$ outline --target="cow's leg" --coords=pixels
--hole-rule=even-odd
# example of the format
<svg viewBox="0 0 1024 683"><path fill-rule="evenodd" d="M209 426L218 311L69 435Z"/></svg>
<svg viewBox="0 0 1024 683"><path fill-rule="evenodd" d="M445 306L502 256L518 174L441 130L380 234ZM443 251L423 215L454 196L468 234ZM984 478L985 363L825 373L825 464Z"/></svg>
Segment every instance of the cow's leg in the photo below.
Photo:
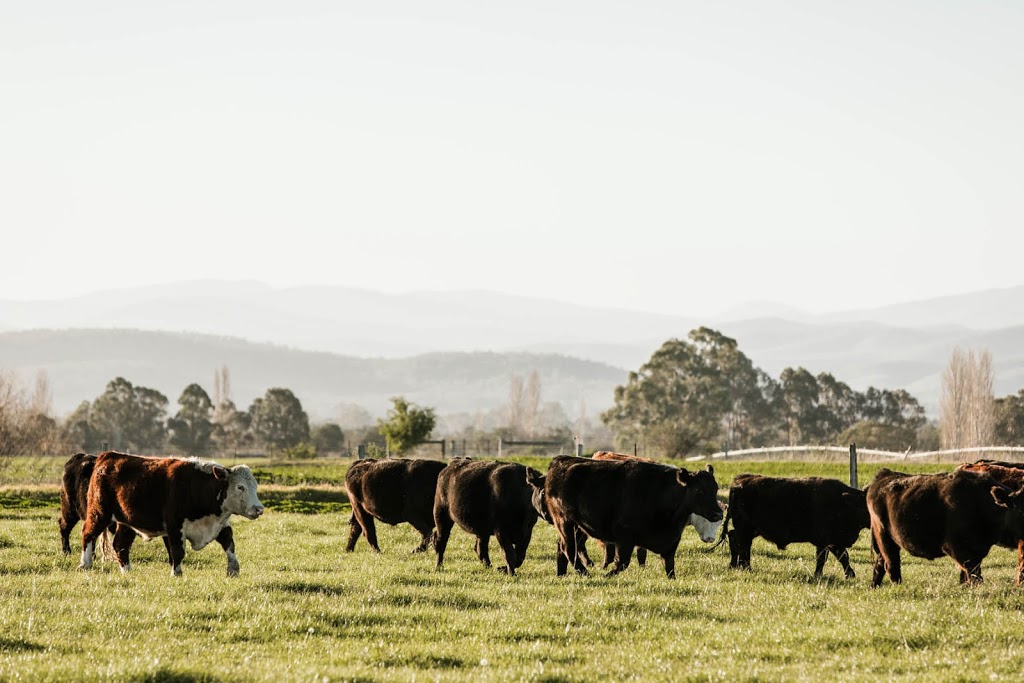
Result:
<svg viewBox="0 0 1024 683"><path fill-rule="evenodd" d="M83 522L82 537L82 554L79 569L91 569L95 553L96 541L107 527L111 520L111 514L102 509L98 504L87 511L87 515Z"/></svg>
<svg viewBox="0 0 1024 683"><path fill-rule="evenodd" d="M240 571L240 567L235 552L235 546L233 538L233 530L231 526L227 524L220 532L216 538L217 541L224 550L226 554L227 564L227 577L237 577Z"/></svg>
<svg viewBox="0 0 1024 683"><path fill-rule="evenodd" d="M837 548L835 545L830 547L832 553L840 563L844 571L846 578L851 579L856 577L849 558L849 552L848 548Z"/></svg>
<svg viewBox="0 0 1024 683"><path fill-rule="evenodd" d="M636 552L637 562L639 566L644 567L646 563L647 555L647 549L642 547L637 547Z"/></svg>
<svg viewBox="0 0 1024 683"><path fill-rule="evenodd" d="M983 580L981 572L981 558L975 557L973 554L967 555L946 544L942 550L955 561L961 570L960 575L960 584L974 585L981 584Z"/></svg>
<svg viewBox="0 0 1024 683"><path fill-rule="evenodd" d="M605 575L608 577L614 576L628 568L634 549L634 545L615 544L615 562L613 568Z"/></svg>
<svg viewBox="0 0 1024 683"><path fill-rule="evenodd" d="M439 507L435 507L434 512L435 530L434 545L437 556L436 568L442 568L445 550L447 545L454 522L449 516L447 508Z"/></svg>
<svg viewBox="0 0 1024 683"><path fill-rule="evenodd" d="M517 560L516 568L521 567L525 559L526 553L532 539L533 525L531 524L525 526L520 537L514 544ZM577 543L578 553L581 547Z"/></svg>
<svg viewBox="0 0 1024 683"><path fill-rule="evenodd" d="M589 575L588 571L581 560L578 553L576 539L580 530L577 526L567 519L561 519L556 526L559 533L560 539L564 546L564 549L567 560L571 562L576 572L582 575Z"/></svg>
<svg viewBox="0 0 1024 683"><path fill-rule="evenodd" d="M616 552L616 548L614 544L604 542L600 542L604 551L604 561L601 568L605 569L612 565L614 561Z"/></svg>
<svg viewBox="0 0 1024 683"><path fill-rule="evenodd" d="M739 563L738 544L736 538L736 531L734 529L727 532L727 537L730 553L730 568L739 568Z"/></svg>
<svg viewBox="0 0 1024 683"><path fill-rule="evenodd" d="M66 555L71 555L70 539L70 535L74 527L80 520L75 505L67 499L65 492L61 490L61 511L59 519L59 525L62 547L62 553Z"/></svg>
<svg viewBox="0 0 1024 683"><path fill-rule="evenodd" d="M498 568L499 572L511 575L515 575L515 568L519 566L516 550L510 534L507 529L497 529L495 533L496 538L503 552L507 566Z"/></svg>
<svg viewBox="0 0 1024 683"><path fill-rule="evenodd" d="M829 546L816 546L816 562L814 576L819 577L822 575L825 562L829 553Z"/></svg>
<svg viewBox="0 0 1024 683"><path fill-rule="evenodd" d="M359 503L354 503L352 507L353 515L361 527L368 543L376 553L382 553L378 545L375 527L375 521L372 515L362 508Z"/></svg>
<svg viewBox="0 0 1024 683"><path fill-rule="evenodd" d="M562 576L566 575L569 562L563 543L559 540L558 542L556 560L556 576Z"/></svg>
<svg viewBox="0 0 1024 683"><path fill-rule="evenodd" d="M588 554L586 546L587 536L580 530L578 530L577 537L577 551L582 562L588 567L593 567L594 563Z"/></svg>
<svg viewBox="0 0 1024 683"><path fill-rule="evenodd" d="M873 579L873 586L879 586L885 573L888 573L890 580L896 584L902 583L900 554L901 550L885 529L879 529L873 535L874 548L878 554L876 558Z"/></svg>
<svg viewBox="0 0 1024 683"><path fill-rule="evenodd" d="M130 550L136 536L136 532L131 528L124 524L118 524L112 540L112 545L115 556L122 572L127 573L130 569Z"/></svg>
<svg viewBox="0 0 1024 683"><path fill-rule="evenodd" d="M168 550L172 576L181 576L182 573L181 566L185 553L184 544L184 539L182 533L182 524L176 520L165 520L165 528L167 532L166 539L166 546Z"/></svg>
<svg viewBox="0 0 1024 683"><path fill-rule="evenodd" d="M345 548L346 553L354 551L357 541L362 532L362 528L354 513L350 517L349 523L350 529L348 541Z"/></svg>
<svg viewBox="0 0 1024 683"><path fill-rule="evenodd" d="M677 546L666 553L661 555L664 562L666 574L669 579L675 579L675 555Z"/></svg>
<svg viewBox="0 0 1024 683"><path fill-rule="evenodd" d="M489 544L490 536L488 535L477 537L474 546L475 553L485 567L491 567L492 565L489 555Z"/></svg>
<svg viewBox="0 0 1024 683"><path fill-rule="evenodd" d="M1017 588L1021 586L1024 579L1024 540L1018 541L1018 560L1016 584Z"/></svg>
<svg viewBox="0 0 1024 683"><path fill-rule="evenodd" d="M421 536L421 543L413 549L411 553L420 553L425 551L430 545L433 539L433 527L425 528L422 526L414 526Z"/></svg>

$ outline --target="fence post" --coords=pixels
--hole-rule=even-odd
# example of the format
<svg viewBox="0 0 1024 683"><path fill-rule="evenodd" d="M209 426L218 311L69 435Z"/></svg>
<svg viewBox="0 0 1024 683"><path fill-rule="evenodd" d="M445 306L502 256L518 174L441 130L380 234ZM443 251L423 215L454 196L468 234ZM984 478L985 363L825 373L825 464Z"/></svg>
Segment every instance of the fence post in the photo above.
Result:
<svg viewBox="0 0 1024 683"><path fill-rule="evenodd" d="M366 458L366 447L364 443L360 443L357 447L357 460L361 460Z"/></svg>
<svg viewBox="0 0 1024 683"><path fill-rule="evenodd" d="M497 458L501 459L502 455L502 440L499 436L497 444Z"/></svg>
<svg viewBox="0 0 1024 683"><path fill-rule="evenodd" d="M851 443L849 448L850 454L850 486L854 488L858 488L857 458L856 443Z"/></svg>
<svg viewBox="0 0 1024 683"><path fill-rule="evenodd" d="M583 443L579 440L576 445L576 453L577 457L583 457Z"/></svg>

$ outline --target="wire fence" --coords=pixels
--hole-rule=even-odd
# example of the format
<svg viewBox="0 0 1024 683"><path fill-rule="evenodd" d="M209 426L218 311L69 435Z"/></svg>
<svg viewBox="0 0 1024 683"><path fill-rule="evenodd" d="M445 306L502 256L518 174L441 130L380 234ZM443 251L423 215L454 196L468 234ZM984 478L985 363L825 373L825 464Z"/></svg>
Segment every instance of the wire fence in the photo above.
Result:
<svg viewBox="0 0 1024 683"><path fill-rule="evenodd" d="M1017 462L1024 461L1024 447L993 446L913 452L909 450L903 452L856 448L857 458L884 460L918 460L931 458L937 462L948 461L962 462L983 457ZM849 455L849 446L780 446L726 451L686 458L691 461L709 459L762 459L766 456L781 459L809 459L816 456L831 459L843 459Z"/></svg>

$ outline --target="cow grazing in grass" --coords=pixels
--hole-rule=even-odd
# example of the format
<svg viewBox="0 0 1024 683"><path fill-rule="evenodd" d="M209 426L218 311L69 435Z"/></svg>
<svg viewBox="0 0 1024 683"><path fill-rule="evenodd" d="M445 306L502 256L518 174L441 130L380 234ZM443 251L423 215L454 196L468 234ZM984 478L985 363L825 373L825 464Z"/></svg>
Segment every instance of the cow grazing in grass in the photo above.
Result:
<svg viewBox="0 0 1024 683"><path fill-rule="evenodd" d="M1015 491L1024 487L1024 465L990 460L979 460L974 463L961 465L959 469L967 471L986 473L1008 488ZM1001 547L1016 548L1018 552L1018 562L1016 580L1016 585L1020 586L1024 580L1024 540L1015 537L1011 530L1004 528L1004 533L997 542Z"/></svg>
<svg viewBox="0 0 1024 683"><path fill-rule="evenodd" d="M546 501L545 483L546 477L530 467L527 472L527 480L532 489L531 494L532 505L537 512L539 517L549 524L554 524ZM590 567L594 564L587 552L586 545L587 538L581 529L577 529L577 551L579 558L586 566ZM558 552L562 552L561 543L559 543ZM614 554L614 546L608 545L610 549Z"/></svg>
<svg viewBox="0 0 1024 683"><path fill-rule="evenodd" d="M499 569L512 575L522 565L538 515L532 503L532 490L527 481L527 474L540 475L537 471L519 464L494 461L476 461L469 458L455 458L439 473L434 501L435 543L438 569L442 566L446 547L454 524L476 537L476 553L485 566L490 566L488 545L490 536L495 536L504 554L506 566Z"/></svg>
<svg viewBox="0 0 1024 683"><path fill-rule="evenodd" d="M374 551L379 552L374 519L390 525L408 522L420 533L422 540L413 552L423 552L432 541L434 526L433 506L438 476L445 466L444 462L428 460L392 459L369 459L355 462L346 473L345 485L353 512L350 521L350 531L346 551L353 551L361 532Z"/></svg>
<svg viewBox="0 0 1024 683"><path fill-rule="evenodd" d="M687 525L692 525L702 541L706 543L713 543L718 536L722 521L720 517L717 521L709 520L697 514L691 514L687 521ZM608 451L597 451L591 456L595 460L639 460L647 462L656 462L656 461L636 456ZM616 549L614 545L601 543L604 547L604 562L602 569L608 568L615 560ZM639 546L636 550L637 564L644 566L646 562L647 550Z"/></svg>
<svg viewBox="0 0 1024 683"><path fill-rule="evenodd" d="M97 457L88 490L86 514L84 518L81 568L88 569L92 564L96 538L113 521L119 523L113 539L113 547L122 571L130 569L129 550L137 534L148 540L154 537L163 537L174 577L180 575L186 539L197 551L216 539L226 552L228 577L239 573L230 518L235 513L255 520L265 511L257 496L255 479L247 466L241 465L228 469L214 463L196 459L156 458L105 452Z"/></svg>
<svg viewBox="0 0 1024 683"><path fill-rule="evenodd" d="M781 550L791 543L811 543L816 549L815 577L821 575L827 556L831 552L841 564L848 579L856 575L850 563L848 550L856 541L861 531L870 526L865 493L834 479L817 477L791 478L768 477L754 474L741 474L736 476L730 488L728 509L719 544L728 537L732 567L750 569L750 552L753 539L759 536L774 544ZM734 529L728 529L730 519Z"/></svg>
<svg viewBox="0 0 1024 683"><path fill-rule="evenodd" d="M986 473L964 470L932 475L912 475L881 468L867 488L867 502L870 515L872 547L876 554L872 585L878 587L887 572L893 584L902 582L900 552L902 548L915 556L933 560L947 554L960 568L960 582L972 584L982 582L981 564L993 545L1005 539L1024 540L1024 497L1021 489L1011 490Z"/></svg>
<svg viewBox="0 0 1024 683"><path fill-rule="evenodd" d="M558 455L552 460L546 476L545 495L552 520L559 534L560 550L557 569L558 575L565 574L570 559L578 573L588 573L577 555L577 530L581 530L588 536L616 546L616 562L609 576L627 569L634 547L644 547L660 555L664 560L666 574L673 579L675 574L675 555L683 529L690 515L696 513L712 521L722 520L722 514L717 498L718 486L710 466L704 471L694 472L636 460L597 460Z"/></svg>

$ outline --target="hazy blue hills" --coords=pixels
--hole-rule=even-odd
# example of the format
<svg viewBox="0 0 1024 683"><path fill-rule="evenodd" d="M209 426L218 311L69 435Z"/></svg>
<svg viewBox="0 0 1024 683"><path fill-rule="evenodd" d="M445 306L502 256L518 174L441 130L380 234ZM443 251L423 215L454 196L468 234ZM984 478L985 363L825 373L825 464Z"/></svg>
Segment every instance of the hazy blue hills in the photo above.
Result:
<svg viewBox="0 0 1024 683"><path fill-rule="evenodd" d="M205 280L103 292L55 301L0 300L0 367L28 372L45 367L53 380L56 408L63 411L101 391L104 383L116 374L158 388L173 399L192 380L208 385L214 368L225 364L231 369L237 402L246 403L269 386L290 386L314 412L326 415L339 402L358 402L375 412L382 411L389 396L401 393L447 412L493 408L506 402L509 375L540 371L545 401L559 401L571 415L583 399L592 413L611 405L613 388L667 339L682 336L703 323L734 337L754 363L776 377L786 366L803 366L814 372L828 371L857 389L872 386L909 389L935 414L942 370L956 344L993 352L998 396L1024 388L1024 287L984 291L862 310L815 315L768 302L745 304L719 316L700 318L596 307L482 291L387 293L340 287L273 288L257 282Z"/></svg>
<svg viewBox="0 0 1024 683"><path fill-rule="evenodd" d="M605 364L552 354L516 352L438 352L397 359L353 357L206 335L130 330L66 329L0 333L0 367L15 370L23 380L30 380L39 369L47 370L53 391L55 411L65 414L82 400L95 398L115 376L123 376L133 383L153 387L167 395L172 405L188 383L197 382L211 392L214 371L224 364L230 368L233 399L242 409L269 387L279 386L293 389L310 413L322 418L330 417L340 403L357 403L380 415L389 406L388 397L401 394L418 403L435 407L440 413L473 412L503 405L508 400L510 375L525 376L536 369L541 379L542 401L560 401L568 410L585 401L591 414L612 404L612 387L625 381L625 371Z"/></svg>

